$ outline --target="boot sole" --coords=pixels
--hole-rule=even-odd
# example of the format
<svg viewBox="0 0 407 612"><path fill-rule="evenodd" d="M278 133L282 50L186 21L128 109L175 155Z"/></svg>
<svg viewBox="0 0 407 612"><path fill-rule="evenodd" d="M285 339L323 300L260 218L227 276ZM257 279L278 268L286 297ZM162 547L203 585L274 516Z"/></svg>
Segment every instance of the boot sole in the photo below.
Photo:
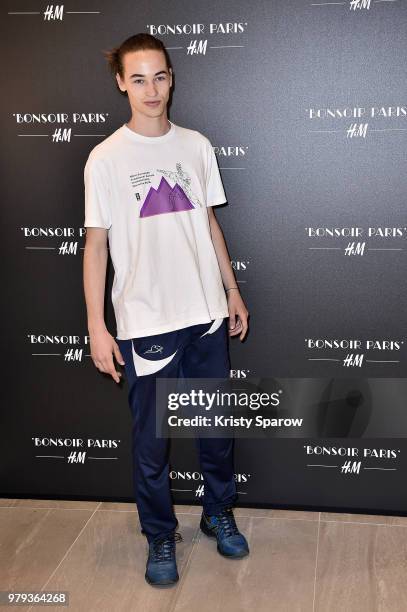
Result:
<svg viewBox="0 0 407 612"><path fill-rule="evenodd" d="M161 587L165 588L168 587L175 585L179 581L179 577L175 580L171 580L158 582L150 581L150 580L147 575L145 575L145 579L148 584L152 586Z"/></svg>
<svg viewBox="0 0 407 612"><path fill-rule="evenodd" d="M218 543L217 546L217 551L223 556L230 559L239 559L248 555L250 551L245 551L240 554L230 555L223 553L220 549ZM201 522L200 524L200 528L203 533L208 537L214 538L217 539L216 534L207 528L205 524Z"/></svg>

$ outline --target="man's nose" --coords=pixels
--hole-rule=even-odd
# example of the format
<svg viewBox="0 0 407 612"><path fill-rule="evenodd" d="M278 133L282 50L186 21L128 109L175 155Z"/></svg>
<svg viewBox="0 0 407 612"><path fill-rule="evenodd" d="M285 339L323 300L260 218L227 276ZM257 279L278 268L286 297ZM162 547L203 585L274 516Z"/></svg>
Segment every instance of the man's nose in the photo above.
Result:
<svg viewBox="0 0 407 612"><path fill-rule="evenodd" d="M153 83L151 83L147 85L147 95L153 97L156 95L157 91L156 85Z"/></svg>

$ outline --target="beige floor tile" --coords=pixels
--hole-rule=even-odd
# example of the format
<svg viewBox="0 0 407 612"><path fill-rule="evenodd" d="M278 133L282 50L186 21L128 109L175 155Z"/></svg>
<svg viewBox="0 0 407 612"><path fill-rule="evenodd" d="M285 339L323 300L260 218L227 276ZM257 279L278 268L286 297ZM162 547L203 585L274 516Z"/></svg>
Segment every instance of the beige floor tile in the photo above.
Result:
<svg viewBox="0 0 407 612"><path fill-rule="evenodd" d="M0 507L11 507L15 505L15 502L18 500L11 498L1 498L0 501Z"/></svg>
<svg viewBox="0 0 407 612"><path fill-rule="evenodd" d="M174 509L176 513L185 514L189 514L190 512L191 505L185 504L174 504Z"/></svg>
<svg viewBox="0 0 407 612"><path fill-rule="evenodd" d="M1 590L8 590L13 588L30 589L39 589L55 569L69 547L74 541L92 514L91 510L77 510L29 508L21 507L0 508L0 562Z"/></svg>
<svg viewBox="0 0 407 612"><path fill-rule="evenodd" d="M392 516L386 515L358 514L322 512L321 515L321 520L324 521L352 522L361 523L366 523L392 525L407 526L407 517Z"/></svg>
<svg viewBox="0 0 407 612"><path fill-rule="evenodd" d="M405 612L407 608L407 591L406 586L407 564L407 531L404 527L394 526L381 526L373 524L359 524L340 522L321 522L318 553L315 608L315 612L392 612Z"/></svg>
<svg viewBox="0 0 407 612"><path fill-rule="evenodd" d="M201 514L202 510L202 501L201 501L188 505L184 505L185 510L182 511L189 513L196 514L196 515Z"/></svg>
<svg viewBox="0 0 407 612"><path fill-rule="evenodd" d="M85 529L47 584L45 589L56 590L66 590L70 592L70 608L76 612L139 612L164 612L172 607L180 587L179 582L176 586L165 588L152 587L146 583L144 576L147 553L147 540L140 532L140 527L136 514L131 512L101 511L95 513ZM180 529L184 540L176 545L178 570L181 575L192 548L197 530L197 518L192 515L180 515ZM60 605L52 610L67 610ZM45 605L36 609L45 611Z"/></svg>
<svg viewBox="0 0 407 612"><path fill-rule="evenodd" d="M137 512L137 507L135 502L102 502L98 510L102 510L113 511L113 510L130 512Z"/></svg>
<svg viewBox="0 0 407 612"><path fill-rule="evenodd" d="M246 516L259 518L264 517L264 518L293 519L317 521L319 520L319 512L315 512L279 509L268 509L246 508L234 508L234 512L235 516Z"/></svg>
<svg viewBox="0 0 407 612"><path fill-rule="evenodd" d="M135 502L102 502L98 510L106 510L113 511L111 510L126 511L133 511L137 512L137 507ZM189 509L191 506L187 504L174 504L174 509L176 513L190 513Z"/></svg>
<svg viewBox="0 0 407 612"><path fill-rule="evenodd" d="M89 510L95 510L101 502L95 501L87 501L65 500L32 499L8 499L4 498L0 500L0 507L20 507L35 508L50 509L55 508Z"/></svg>
<svg viewBox="0 0 407 612"><path fill-rule="evenodd" d="M314 572L316 555L318 523L313 521L272 520L265 518L242 518L236 522L248 540L251 551L249 555L242 559L225 559L216 551L216 541L200 534L198 543L193 550L187 570L182 578L182 588L175 605L174 612L266 612L312 612L314 585Z"/></svg>
<svg viewBox="0 0 407 612"><path fill-rule="evenodd" d="M70 592L70 609L75 611L138 612L255 612L400 612L407 611L407 517L322 512L320 524L318 512L247 508L234 508L237 524L248 539L251 550L249 557L239 560L225 559L216 552L216 542L199 531L199 519L202 508L201 500L191 505L177 503L174 507L184 541L176 545L180 581L177 586L165 589L152 588L144 580L147 541L140 531L136 503L80 502L53 500L2 499L0 505L0 559L1 589L66 590ZM318 531L319 536L317 569L315 574Z"/></svg>
<svg viewBox="0 0 407 612"><path fill-rule="evenodd" d="M268 518L275 518L294 519L318 521L319 519L319 513L317 512L300 511L292 510L266 509L243 507L234 507L233 510L236 517L243 517ZM195 514L201 514L202 509L202 505L191 505L189 508L189 512Z"/></svg>

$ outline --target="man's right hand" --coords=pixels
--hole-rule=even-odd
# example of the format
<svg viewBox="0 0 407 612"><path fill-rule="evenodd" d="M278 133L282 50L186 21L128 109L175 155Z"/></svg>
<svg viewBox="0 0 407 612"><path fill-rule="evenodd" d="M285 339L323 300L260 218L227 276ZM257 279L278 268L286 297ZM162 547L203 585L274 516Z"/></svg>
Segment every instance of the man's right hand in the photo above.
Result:
<svg viewBox="0 0 407 612"><path fill-rule="evenodd" d="M100 371L111 375L115 382L119 383L123 373L116 371L112 356L114 355L118 363L122 365L125 363L118 346L112 335L106 330L102 330L96 332L90 333L90 341L91 357L96 367Z"/></svg>

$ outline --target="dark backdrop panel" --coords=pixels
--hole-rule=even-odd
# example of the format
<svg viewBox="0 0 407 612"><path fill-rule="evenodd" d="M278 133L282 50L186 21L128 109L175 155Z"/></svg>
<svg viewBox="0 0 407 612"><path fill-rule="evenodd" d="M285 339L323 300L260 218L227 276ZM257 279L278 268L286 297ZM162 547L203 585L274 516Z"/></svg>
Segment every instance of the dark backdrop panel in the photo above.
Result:
<svg viewBox="0 0 407 612"><path fill-rule="evenodd" d="M63 13L44 13L44 8L14 1L2 10L1 33L5 94L2 98L1 126L4 142L0 152L3 193L3 400L1 416L1 495L14 496L132 499L129 414L126 387L97 372L90 359L82 281L84 234L83 168L90 149L130 118L128 102L118 94L101 53L139 30L160 36L172 56L175 84L169 116L175 123L202 131L211 139L217 154L229 204L216 208L250 318L250 330L246 340L231 339L232 377L315 378L315 396L321 403L317 418L300 437L236 440L236 476L241 504L407 513L407 500L402 475L407 465L404 427L394 411L387 417L389 402L404 403L405 348L407 292L404 280L406 225L406 2L317 3L281 0L192 3L179 0L107 3L91 0L64 5ZM172 445L170 469L175 502L195 503L203 494L201 476L192 440L175 440ZM116 331L110 296L114 270L109 266L105 316L112 335ZM362 460L357 473L346 463L353 450ZM354 406L347 391L357 385L361 400ZM391 417L390 437L379 437L385 419ZM386 388L371 382L389 378ZM305 401L297 412L308 417Z"/></svg>

